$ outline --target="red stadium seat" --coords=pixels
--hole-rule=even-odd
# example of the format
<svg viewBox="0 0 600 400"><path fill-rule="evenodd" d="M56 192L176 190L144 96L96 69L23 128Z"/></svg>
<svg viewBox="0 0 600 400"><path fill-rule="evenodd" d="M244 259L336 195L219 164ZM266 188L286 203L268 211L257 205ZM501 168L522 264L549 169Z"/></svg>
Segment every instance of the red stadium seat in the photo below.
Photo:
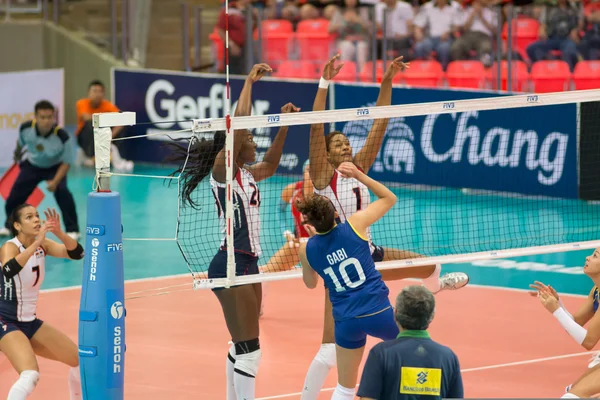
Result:
<svg viewBox="0 0 600 400"><path fill-rule="evenodd" d="M530 44L538 40L540 23L535 19L524 17L520 17L512 20L512 31L511 33L513 41L513 46L519 53L523 59L528 60L526 49ZM508 38L508 23L504 23L502 34L502 37L505 42Z"/></svg>
<svg viewBox="0 0 600 400"><path fill-rule="evenodd" d="M474 61L454 61L449 63L446 72L446 76L449 86L453 87L472 88L483 88L485 81L484 82L485 72L485 68L482 62L473 60Z"/></svg>
<svg viewBox="0 0 600 400"><path fill-rule="evenodd" d="M357 66L355 62L349 61L344 61L344 65L338 74L334 79L334 81L339 82L355 82L357 79Z"/></svg>
<svg viewBox="0 0 600 400"><path fill-rule="evenodd" d="M315 63L309 61L291 60L281 61L276 70L273 74L274 77L285 78L317 79L321 78L320 77L320 73L317 71Z"/></svg>
<svg viewBox="0 0 600 400"><path fill-rule="evenodd" d="M539 93L550 92L557 92L569 90L570 88L571 73L568 65L565 61L559 60L542 60L534 63L531 72L531 79L533 83L533 87L534 91Z"/></svg>
<svg viewBox="0 0 600 400"><path fill-rule="evenodd" d="M593 89L600 88L600 61L579 61L576 65L573 75L573 80L575 85L575 89L578 90Z"/></svg>
<svg viewBox="0 0 600 400"><path fill-rule="evenodd" d="M290 21L284 20L264 20L261 24L262 58L268 64L275 68L280 61L287 60L293 43L293 39L294 35L293 31L293 27ZM258 40L258 31L255 29L254 36L254 40Z"/></svg>
<svg viewBox="0 0 600 400"><path fill-rule="evenodd" d="M512 61L511 66L511 82L512 90L521 92L529 90L528 89L529 74L526 62L521 61ZM487 86L498 91L497 78L497 63L494 63L491 68L489 68L486 74ZM508 61L504 60L500 63L501 69L501 90L508 90Z"/></svg>
<svg viewBox="0 0 600 400"><path fill-rule="evenodd" d="M331 57L335 40L335 35L329 34L328 29L329 21L325 19L312 19L300 21L297 26L296 35L296 39L299 51L299 58L303 60L317 61L321 63L327 60Z"/></svg>
<svg viewBox="0 0 600 400"><path fill-rule="evenodd" d="M444 72L440 63L434 60L422 61L423 60L410 61L410 68L406 69L402 74L402 78L406 84L414 86L429 87L436 87L440 85L442 80L444 77Z"/></svg>

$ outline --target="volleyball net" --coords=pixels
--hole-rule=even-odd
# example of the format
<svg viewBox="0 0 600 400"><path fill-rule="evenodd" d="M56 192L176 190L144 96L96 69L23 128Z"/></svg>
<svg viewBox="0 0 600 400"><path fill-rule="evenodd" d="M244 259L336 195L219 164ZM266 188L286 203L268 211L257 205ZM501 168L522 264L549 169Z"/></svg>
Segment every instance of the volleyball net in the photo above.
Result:
<svg viewBox="0 0 600 400"><path fill-rule="evenodd" d="M176 164L177 172L168 177L178 192L178 221L164 221L166 225L176 224L176 240L184 262L192 275L195 289L220 287L302 277L297 251L302 234L293 218L291 203L310 191L311 177L319 177L321 186L328 183L344 213L363 209L365 196L358 187L350 187L344 177L334 174L332 164L352 159L372 177L390 188L398 198L394 208L370 228L373 244L383 247L386 261L376 263L379 269L450 263L586 249L600 246L600 207L595 200L600 200L600 89L546 94L503 96L466 100L240 117L224 118L191 120L189 129L177 132L178 139L167 145L174 152L164 161ZM277 156L279 131L296 145L303 142L305 159L284 159ZM247 275L243 265L236 265L234 254L259 254L260 274ZM209 279L208 271L218 252L223 257L214 262L227 262L227 277ZM311 143L311 129L321 128L322 140ZM223 164L216 177L213 167L220 151ZM234 174L233 162L244 165L248 173ZM105 169L97 172L97 180L108 179L113 173ZM243 143L235 155L233 136L237 134ZM269 151L254 154L256 141ZM274 174L266 166L274 160L279 164ZM542 131L537 128L542 123L553 129ZM297 173L299 165L304 165L303 174ZM314 159L306 166L311 150ZM111 141L109 134L101 139ZM239 136L245 130L249 135Z"/></svg>

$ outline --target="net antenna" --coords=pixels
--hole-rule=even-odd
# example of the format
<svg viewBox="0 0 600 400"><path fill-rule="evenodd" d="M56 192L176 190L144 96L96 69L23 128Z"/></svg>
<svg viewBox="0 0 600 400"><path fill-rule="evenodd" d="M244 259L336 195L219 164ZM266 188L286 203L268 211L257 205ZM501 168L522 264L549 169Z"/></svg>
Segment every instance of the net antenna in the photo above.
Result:
<svg viewBox="0 0 600 400"><path fill-rule="evenodd" d="M573 104L577 110L576 133L578 143L581 129L580 112L581 103L600 102L600 90L581 90L564 92L505 96L453 101L319 111L236 117L234 122L228 114L224 118L212 119L208 125L205 120L193 120L192 131L196 135L221 130L227 130L227 229L228 251L228 278L210 279L195 279L194 288L209 288L251 283L298 278L302 277L301 269L263 273L258 275L236 276L234 267L231 210L231 183L233 178L231 168L232 129L244 129L251 130L259 128L304 125L307 130L315 123L329 124L389 118L391 126L394 119L442 114L450 114L554 106L565 104ZM510 237L488 240L484 236L477 245L456 248L450 247L439 250L435 248L435 243L430 245L431 253L420 258L376 263L379 270L447 263L469 262L480 260L589 249L600 246L600 227L591 220L600 217L600 208L582 200L575 200L571 203L558 198L546 199L542 196L529 196L518 193L514 196L507 191L494 198L509 198L529 212L538 206L532 198L550 208L562 212L563 207L575 220L576 226L555 227L550 229L561 232L542 233L534 238L527 238L528 231L513 245ZM535 225L544 218L534 215L528 228L537 233ZM558 117L550 107L547 115L549 119ZM485 229L493 233L494 225L492 220ZM476 195L464 189L460 194L464 196ZM528 158L532 150L529 142L527 153ZM516 152L525 152L522 147ZM569 146L576 146L573 140ZM475 235L469 239L478 240ZM460 233L468 235L468 231ZM537 141L535 147L539 150Z"/></svg>

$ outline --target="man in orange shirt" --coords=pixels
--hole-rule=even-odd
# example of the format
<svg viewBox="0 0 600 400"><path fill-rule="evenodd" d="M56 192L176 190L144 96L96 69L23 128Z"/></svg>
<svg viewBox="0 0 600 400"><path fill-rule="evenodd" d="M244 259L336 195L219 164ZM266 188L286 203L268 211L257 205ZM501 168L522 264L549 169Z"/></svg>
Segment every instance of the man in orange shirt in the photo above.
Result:
<svg viewBox="0 0 600 400"><path fill-rule="evenodd" d="M88 90L88 97L77 101L76 106L78 124L76 132L77 141L81 149L79 153L84 152L85 158L83 164L87 166L93 166L94 148L94 135L92 123L92 116L94 113L117 112L121 111L113 104L104 98L105 90L103 83L101 81L95 80L90 83ZM111 160L113 165L116 169L129 170L133 170L133 162L122 159L118 149L113 143L111 146ZM112 136L115 138L121 133L123 127L114 127Z"/></svg>

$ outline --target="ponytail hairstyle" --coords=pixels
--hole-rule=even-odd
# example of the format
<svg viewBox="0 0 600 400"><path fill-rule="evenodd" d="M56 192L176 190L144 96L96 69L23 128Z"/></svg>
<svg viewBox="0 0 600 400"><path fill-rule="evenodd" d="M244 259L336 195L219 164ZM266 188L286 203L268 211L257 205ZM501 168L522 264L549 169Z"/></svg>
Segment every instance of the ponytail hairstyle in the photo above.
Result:
<svg viewBox="0 0 600 400"><path fill-rule="evenodd" d="M331 201L326 197L315 194L309 194L304 199L296 201L296 207L301 214L304 215L306 222L314 227L318 233L326 233L334 227L335 219L335 209Z"/></svg>
<svg viewBox="0 0 600 400"><path fill-rule="evenodd" d="M216 158L219 152L224 148L226 137L225 131L217 131L212 140L200 139L194 135L189 139L173 140L173 142L165 144L172 149L172 154L165 159L166 162L174 162L181 163L180 167L170 175L174 176L181 173L180 177L183 183L182 195L184 200L193 207L197 206L191 196L199 183L211 172ZM184 146L176 142L185 142Z"/></svg>

